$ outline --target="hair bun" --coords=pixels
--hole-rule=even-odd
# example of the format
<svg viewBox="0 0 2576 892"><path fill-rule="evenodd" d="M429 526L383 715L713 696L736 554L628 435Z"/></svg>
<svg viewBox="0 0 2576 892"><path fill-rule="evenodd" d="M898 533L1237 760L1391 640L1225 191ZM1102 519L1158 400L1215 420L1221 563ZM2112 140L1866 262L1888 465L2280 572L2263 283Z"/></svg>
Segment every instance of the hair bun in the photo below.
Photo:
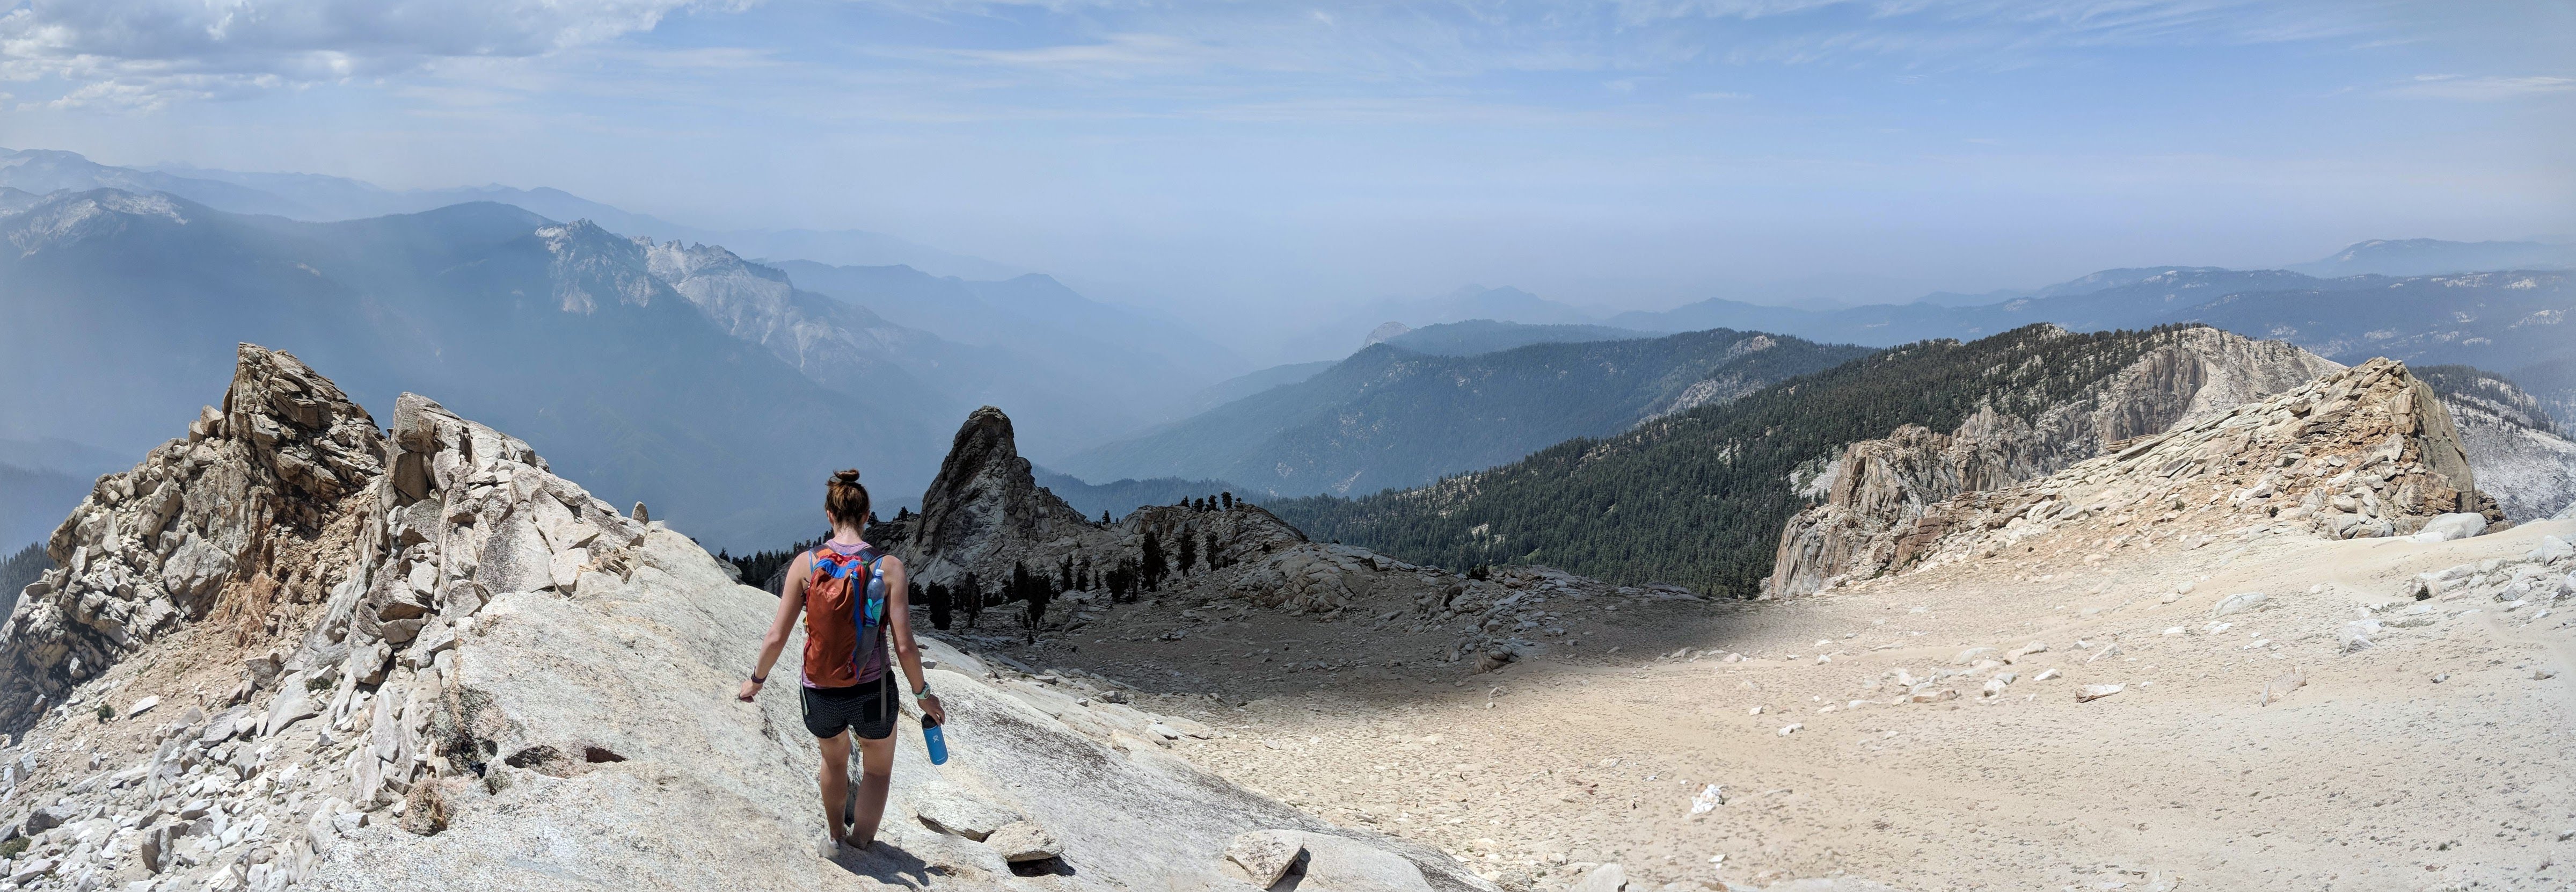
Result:
<svg viewBox="0 0 2576 892"><path fill-rule="evenodd" d="M835 473L832 478L839 483L854 484L859 482L861 473L858 469L845 469Z"/></svg>

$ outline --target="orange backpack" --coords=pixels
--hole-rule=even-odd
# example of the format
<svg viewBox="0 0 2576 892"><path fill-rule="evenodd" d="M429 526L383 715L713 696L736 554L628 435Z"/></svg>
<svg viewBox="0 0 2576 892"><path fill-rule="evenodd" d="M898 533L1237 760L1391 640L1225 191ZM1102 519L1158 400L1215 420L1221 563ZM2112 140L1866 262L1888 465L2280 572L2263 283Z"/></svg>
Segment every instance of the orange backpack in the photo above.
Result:
<svg viewBox="0 0 2576 892"><path fill-rule="evenodd" d="M805 592L805 622L804 675L817 688L846 688L861 683L860 673L876 656L881 646L886 608L883 576L877 566L883 556L870 547L852 555L841 555L827 547L812 551L811 571Z"/></svg>

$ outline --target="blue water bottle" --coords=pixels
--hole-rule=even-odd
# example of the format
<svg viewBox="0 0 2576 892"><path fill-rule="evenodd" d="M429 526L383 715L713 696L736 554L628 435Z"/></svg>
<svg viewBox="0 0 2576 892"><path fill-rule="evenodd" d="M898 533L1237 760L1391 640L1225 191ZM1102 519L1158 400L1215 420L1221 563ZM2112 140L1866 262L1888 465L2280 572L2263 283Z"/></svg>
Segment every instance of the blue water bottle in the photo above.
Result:
<svg viewBox="0 0 2576 892"><path fill-rule="evenodd" d="M933 722L923 725L923 735L928 751L930 761L935 765L944 765L948 758L948 754L941 725Z"/></svg>

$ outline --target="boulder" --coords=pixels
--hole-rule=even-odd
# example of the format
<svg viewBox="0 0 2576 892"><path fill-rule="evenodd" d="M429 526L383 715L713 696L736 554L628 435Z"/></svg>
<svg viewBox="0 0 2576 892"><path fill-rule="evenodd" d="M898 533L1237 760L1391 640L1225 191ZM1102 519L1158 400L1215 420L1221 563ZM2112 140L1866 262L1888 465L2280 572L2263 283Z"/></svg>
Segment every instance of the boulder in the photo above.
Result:
<svg viewBox="0 0 2576 892"><path fill-rule="evenodd" d="M2471 513L2446 513L2428 520L2421 530L2407 537L2408 541L2419 543L2436 543L2473 537L2483 533L2488 525L2488 519L2481 514Z"/></svg>
<svg viewBox="0 0 2576 892"><path fill-rule="evenodd" d="M554 586L553 554L548 550L541 534L525 512L514 512L501 522L481 552L473 580L487 591L495 593L538 591Z"/></svg>
<svg viewBox="0 0 2576 892"><path fill-rule="evenodd" d="M1277 884L1304 853L1303 844L1289 831L1255 831L1238 835L1226 850L1225 857L1228 862L1243 870L1254 887L1267 889Z"/></svg>
<svg viewBox="0 0 2576 892"><path fill-rule="evenodd" d="M2267 605L2268 597L2262 592L2244 592L2229 595L2213 606L2210 615L2212 619L2236 613L2258 609Z"/></svg>
<svg viewBox="0 0 2576 892"><path fill-rule="evenodd" d="M313 693L305 688L303 675L299 673L286 676L286 683L271 704L260 732L262 736L273 736L300 721L320 716L320 706L314 701Z"/></svg>
<svg viewBox="0 0 2576 892"><path fill-rule="evenodd" d="M1430 892L1433 888L1416 862L1399 856L1379 847L1343 836L1312 832L1297 832L1290 835L1306 852L1302 875L1296 885L1297 892Z"/></svg>
<svg viewBox="0 0 2576 892"><path fill-rule="evenodd" d="M1000 828L1025 818L1019 812L994 803L946 781L934 781L924 785L911 795L916 817L933 830L977 841L984 841Z"/></svg>
<svg viewBox="0 0 2576 892"><path fill-rule="evenodd" d="M1022 820L1004 825L982 841L1009 863L1018 863L1044 860L1059 857L1062 853L1062 847L1054 837L1043 828L1033 822Z"/></svg>
<svg viewBox="0 0 2576 892"><path fill-rule="evenodd" d="M2076 693L2076 701L2081 702L2087 702L2111 696L2121 692L2125 686L2121 684L2094 684L2084 686Z"/></svg>

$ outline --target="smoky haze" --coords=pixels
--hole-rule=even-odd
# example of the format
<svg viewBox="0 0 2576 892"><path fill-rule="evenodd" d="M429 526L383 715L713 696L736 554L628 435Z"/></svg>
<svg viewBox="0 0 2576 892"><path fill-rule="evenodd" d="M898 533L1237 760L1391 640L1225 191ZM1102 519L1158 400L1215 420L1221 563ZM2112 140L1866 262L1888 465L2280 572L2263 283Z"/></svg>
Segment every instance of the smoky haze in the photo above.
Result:
<svg viewBox="0 0 2576 892"><path fill-rule="evenodd" d="M12 148L68 148L109 164L337 174L400 190L483 185L552 189L707 232L864 230L982 273L1044 271L1090 294L1224 332L1256 361L1285 360L1279 335L1331 308L1437 295L1467 283L1511 286L1605 314L1716 298L1806 306L1908 300L1927 292L2027 288L2104 268L2164 263L2283 266L2368 238L2522 239L2576 232L2576 172L2556 146L2575 135L2576 72L2555 49L2576 34L2562 5L2090 3L1506 3L1476 13L1430 5L720 4L664 0L551 4L545 16L316 0L223 28L137 0L37 2L9 19ZM857 264L911 259L900 251L854 251L742 238L743 254Z"/></svg>

